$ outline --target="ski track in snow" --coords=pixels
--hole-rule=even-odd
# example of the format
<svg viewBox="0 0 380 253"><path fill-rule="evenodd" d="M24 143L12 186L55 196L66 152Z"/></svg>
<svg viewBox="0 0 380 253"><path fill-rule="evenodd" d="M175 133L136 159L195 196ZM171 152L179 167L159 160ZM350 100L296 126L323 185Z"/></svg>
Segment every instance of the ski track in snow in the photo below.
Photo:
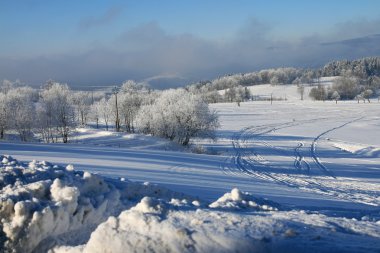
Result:
<svg viewBox="0 0 380 253"><path fill-rule="evenodd" d="M302 142L301 141L295 149L294 147L294 156L295 154L294 167L296 168L301 172L304 170L306 170L306 173L309 174L310 174L311 167L309 163L303 158L305 157L301 155L300 150L303 146L304 148L304 143Z"/></svg>
<svg viewBox="0 0 380 253"><path fill-rule="evenodd" d="M341 128L347 125L359 120L363 118L364 117L356 119L355 119L345 123L341 125L330 129L320 134L315 138L314 139L311 145L311 156L313 159L315 163L325 174L330 176L334 178L336 178L333 173L329 170L327 168L324 164L322 164L319 158L316 153L316 147L319 139L323 136L331 132Z"/></svg>
<svg viewBox="0 0 380 253"><path fill-rule="evenodd" d="M259 138L263 136L281 129L292 127L315 122L313 121L328 119L323 118L278 124L272 124L246 127L237 133L233 135L231 143L233 148L234 154L226 159L220 166L224 173L236 176L244 176L297 188L306 191L331 196L336 198L375 206L379 205L378 192L365 189L346 189L351 186L346 182L341 182L321 161L317 154L316 150L317 144L320 138L336 130L344 127L363 118L361 117L350 121L336 127L331 128L323 132L314 138L310 146L309 157L324 175L318 177L310 175L312 168L300 151L306 145L300 141L297 146L291 150L273 145ZM292 160L294 168L299 174L293 174L270 172L276 169L276 165L271 164L266 158L256 152L253 148L249 146L249 142L256 145L261 145L270 148L275 153Z"/></svg>

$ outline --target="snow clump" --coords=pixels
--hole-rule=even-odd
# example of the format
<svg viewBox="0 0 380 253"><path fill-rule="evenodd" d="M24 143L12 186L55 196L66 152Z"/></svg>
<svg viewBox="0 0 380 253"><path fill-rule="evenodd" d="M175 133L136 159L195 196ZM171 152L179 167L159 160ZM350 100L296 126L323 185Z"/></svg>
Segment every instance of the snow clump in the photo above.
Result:
<svg viewBox="0 0 380 253"><path fill-rule="evenodd" d="M236 210L247 209L265 211L277 211L279 207L277 203L261 198L257 198L250 194L242 192L239 189L235 188L229 192L225 194L216 201L210 204L209 207L211 208L232 209Z"/></svg>

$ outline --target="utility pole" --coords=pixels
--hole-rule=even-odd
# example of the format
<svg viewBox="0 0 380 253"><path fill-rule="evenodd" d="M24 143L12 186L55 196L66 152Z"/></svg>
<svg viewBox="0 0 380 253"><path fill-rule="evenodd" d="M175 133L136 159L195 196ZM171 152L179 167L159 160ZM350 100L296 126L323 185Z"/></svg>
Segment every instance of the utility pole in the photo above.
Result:
<svg viewBox="0 0 380 253"><path fill-rule="evenodd" d="M115 99L116 113L115 128L116 132L119 132L120 130L120 124L118 108L117 95L119 91L119 89L116 85L112 90L113 94L115 95Z"/></svg>

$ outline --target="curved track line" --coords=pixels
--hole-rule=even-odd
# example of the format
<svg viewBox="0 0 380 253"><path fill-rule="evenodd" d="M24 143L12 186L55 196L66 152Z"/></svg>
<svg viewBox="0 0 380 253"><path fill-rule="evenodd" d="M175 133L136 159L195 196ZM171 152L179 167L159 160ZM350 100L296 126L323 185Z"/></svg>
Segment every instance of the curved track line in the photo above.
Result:
<svg viewBox="0 0 380 253"><path fill-rule="evenodd" d="M323 132L316 137L314 139L311 145L310 152L313 159L315 163L325 174L334 178L336 178L333 173L329 170L327 168L320 160L316 153L316 147L319 139L323 136L331 132L341 128L345 126L361 119L365 117L360 117L362 118L355 119L338 126L330 129L324 132Z"/></svg>
<svg viewBox="0 0 380 253"><path fill-rule="evenodd" d="M221 167L224 173L239 176L244 176L256 179L272 182L299 189L340 199L376 206L377 204L373 202L373 196L367 196L368 192L357 189L353 192L337 188L336 185L330 187L331 181L326 185L320 178L308 177L305 175L294 176L282 173L271 173L264 170L273 166L261 156L248 149L247 140L256 138L261 135L275 131L284 128L302 124L303 123L312 123L313 120L307 120L309 121L284 123L279 125L274 124L249 127L243 129L232 137L231 143L235 154L226 159ZM313 159L317 165L322 171L329 176L325 180L336 180L336 177L319 161L316 152L317 141L323 136L328 133L345 126L363 118L359 118L330 129L320 134L314 139L310 149L310 155L312 151ZM301 171L305 171L310 172L310 164L305 160L300 151L301 148L305 147L304 143L299 143L294 149L294 154L290 155L295 159L294 167ZM324 167L320 168L317 161ZM261 143L260 139L256 141Z"/></svg>

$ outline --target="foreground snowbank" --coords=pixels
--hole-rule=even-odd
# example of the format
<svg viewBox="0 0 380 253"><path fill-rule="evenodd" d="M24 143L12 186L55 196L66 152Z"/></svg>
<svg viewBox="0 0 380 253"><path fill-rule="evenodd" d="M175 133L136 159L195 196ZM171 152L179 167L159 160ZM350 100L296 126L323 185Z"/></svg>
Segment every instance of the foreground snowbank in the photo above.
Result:
<svg viewBox="0 0 380 253"><path fill-rule="evenodd" d="M118 217L111 217L93 232L87 244L75 247L61 246L56 247L50 252L61 253L73 253L77 252L90 253L113 252L117 253L128 252L371 252L379 248L380 231L379 224L342 218L332 218L319 214L308 214L302 211L262 212L255 213L249 212L229 212L224 210L202 209L195 209L186 203L180 208L175 204L162 201L153 198L145 197L134 207L121 213Z"/></svg>
<svg viewBox="0 0 380 253"><path fill-rule="evenodd" d="M360 221L352 219L328 217L317 213L309 213L302 211L285 211L276 203L234 189L214 202L208 204L194 198L148 183L140 184L124 180L112 180L86 172L75 171L73 166L62 167L43 162L32 161L28 164L23 164L8 156L0 156L0 251L13 252L140 252L263 252L271 251L276 252L332 252L363 252L374 251L380 247L380 222L367 217Z"/></svg>
<svg viewBox="0 0 380 253"><path fill-rule="evenodd" d="M91 232L99 224L104 221L111 215L117 215L123 210L128 208L145 196L153 196L161 198L184 197L183 193L175 193L155 185L134 183L127 181L112 181L87 172L75 171L71 164L65 168L45 162L32 161L28 164L23 164L9 156L0 156L0 215L1 219L0 226L0 249L19 252L30 252L34 249L39 248L43 251L48 246L55 244L57 239L72 243L83 243L88 239Z"/></svg>

